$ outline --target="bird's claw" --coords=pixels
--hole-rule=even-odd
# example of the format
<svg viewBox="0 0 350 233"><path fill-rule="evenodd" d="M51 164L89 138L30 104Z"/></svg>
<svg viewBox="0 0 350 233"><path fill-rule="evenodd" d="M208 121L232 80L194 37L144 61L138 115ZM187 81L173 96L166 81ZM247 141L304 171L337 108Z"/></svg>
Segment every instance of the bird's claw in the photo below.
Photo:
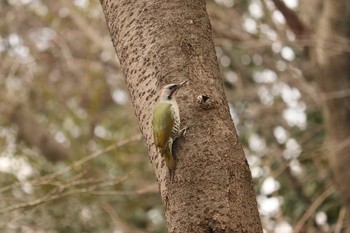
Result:
<svg viewBox="0 0 350 233"><path fill-rule="evenodd" d="M185 140L186 136L187 130L195 124L190 124L190 125L182 129L180 134Z"/></svg>

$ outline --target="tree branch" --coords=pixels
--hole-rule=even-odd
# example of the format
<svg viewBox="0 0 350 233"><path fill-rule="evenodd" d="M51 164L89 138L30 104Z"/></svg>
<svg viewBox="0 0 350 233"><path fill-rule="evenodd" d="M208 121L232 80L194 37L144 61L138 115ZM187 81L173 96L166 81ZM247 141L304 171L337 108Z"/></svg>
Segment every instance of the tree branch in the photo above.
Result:
<svg viewBox="0 0 350 233"><path fill-rule="evenodd" d="M278 10L281 12L285 19L287 24L289 27L298 38L302 37L303 35L304 37L307 32L307 28L306 26L299 17L292 9L288 8L282 0L272 0Z"/></svg>
<svg viewBox="0 0 350 233"><path fill-rule="evenodd" d="M335 190L334 186L332 186L327 189L314 201L303 215L299 220L295 226L294 231L294 233L298 233L302 230L305 223L312 215L316 210L323 202L323 201L335 192Z"/></svg>
<svg viewBox="0 0 350 233"><path fill-rule="evenodd" d="M91 160L98 157L99 156L131 143L137 141L138 141L142 138L141 134L138 134L134 136L121 141L111 145L105 148L98 151L96 151L86 156L81 159L76 161L70 165L57 171L47 175L34 178L34 179L27 181L33 185L44 184L48 182L48 181L52 182L53 179L72 170L81 166ZM22 184L18 182L1 188L0 193L5 192L14 188L18 187Z"/></svg>

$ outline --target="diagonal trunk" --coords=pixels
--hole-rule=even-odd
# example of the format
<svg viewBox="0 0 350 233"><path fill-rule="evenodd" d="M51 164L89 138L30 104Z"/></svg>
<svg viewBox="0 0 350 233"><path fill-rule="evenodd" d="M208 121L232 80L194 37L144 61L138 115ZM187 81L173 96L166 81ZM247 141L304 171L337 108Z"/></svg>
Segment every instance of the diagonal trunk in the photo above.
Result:
<svg viewBox="0 0 350 233"><path fill-rule="evenodd" d="M170 1L160 0L101 0L113 44L120 60L121 64L140 126L149 150L149 155L158 181L169 232L262 232L251 176L243 151L231 119L216 58L211 29L204 0L174 0ZM187 86L180 91L178 97L182 126L193 124L186 134L186 139L179 139L175 145L177 165L173 182L169 177L167 169L154 147L151 122L153 108L157 99L160 87L166 84L185 80L189 80ZM196 98L203 95L207 97Z"/></svg>
<svg viewBox="0 0 350 233"><path fill-rule="evenodd" d="M343 204L347 210L348 215L347 226L350 233L350 171L349 167L350 163L350 55L349 51L350 39L350 0L344 0L334 1L326 0L317 36L318 40L316 49L317 59L320 69L318 80L319 85L323 91L325 104L324 110L326 127L328 132L329 146L329 156L334 176Z"/></svg>

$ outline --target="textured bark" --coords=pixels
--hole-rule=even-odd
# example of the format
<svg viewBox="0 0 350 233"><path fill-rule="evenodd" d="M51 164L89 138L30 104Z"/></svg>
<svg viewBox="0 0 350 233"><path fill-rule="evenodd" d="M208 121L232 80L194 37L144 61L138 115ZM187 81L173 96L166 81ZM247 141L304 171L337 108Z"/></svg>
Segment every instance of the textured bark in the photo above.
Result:
<svg viewBox="0 0 350 233"><path fill-rule="evenodd" d="M149 155L158 181L169 232L251 232L262 232L250 171L231 119L216 58L211 29L204 0L174 0L170 1L160 0L101 0L113 44L119 57L138 120L149 151ZM174 180L170 179L167 169L154 146L151 121L152 113L161 86L189 79L186 87L180 90L178 97L182 126L193 124L187 133L185 139L181 138L175 144L175 152L177 163ZM202 94L210 98L202 98L202 103L196 98Z"/></svg>
<svg viewBox="0 0 350 233"><path fill-rule="evenodd" d="M320 70L318 82L324 93L325 99L324 111L326 127L328 132L329 146L329 154L331 165L335 179L343 204L347 210L348 216L347 221L347 232L350 232L350 171L349 167L350 163L350 55L349 51L350 29L350 0L340 0L338 1L326 0L317 36L318 40L316 52Z"/></svg>

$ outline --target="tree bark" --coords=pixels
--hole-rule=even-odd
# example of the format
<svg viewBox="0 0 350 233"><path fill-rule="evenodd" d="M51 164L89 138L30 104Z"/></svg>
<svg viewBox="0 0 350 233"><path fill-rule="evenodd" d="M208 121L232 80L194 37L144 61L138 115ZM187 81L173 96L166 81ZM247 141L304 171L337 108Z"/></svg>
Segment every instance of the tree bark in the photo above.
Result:
<svg viewBox="0 0 350 233"><path fill-rule="evenodd" d="M158 181L169 232L251 232L262 232L251 176L243 151L231 119L215 54L211 28L206 9L204 0L174 0L170 1L158 0L101 0L102 5L113 44L118 55L141 129L149 151L149 156ZM180 138L175 145L174 151L177 162L174 180L170 179L167 168L154 146L151 121L153 109L158 97L158 93L163 84L176 83L188 79L187 86L180 90L178 97L182 126L192 125L185 138Z"/></svg>
<svg viewBox="0 0 350 233"><path fill-rule="evenodd" d="M347 232L350 232L350 187L349 183L350 177L350 171L349 167L350 161L350 55L349 51L350 29L350 0L344 0L334 1L326 0L317 36L318 40L316 49L317 61L319 65L319 72L318 82L324 94L324 111L326 128L328 133L329 145L329 157L334 176L343 204L347 210Z"/></svg>

